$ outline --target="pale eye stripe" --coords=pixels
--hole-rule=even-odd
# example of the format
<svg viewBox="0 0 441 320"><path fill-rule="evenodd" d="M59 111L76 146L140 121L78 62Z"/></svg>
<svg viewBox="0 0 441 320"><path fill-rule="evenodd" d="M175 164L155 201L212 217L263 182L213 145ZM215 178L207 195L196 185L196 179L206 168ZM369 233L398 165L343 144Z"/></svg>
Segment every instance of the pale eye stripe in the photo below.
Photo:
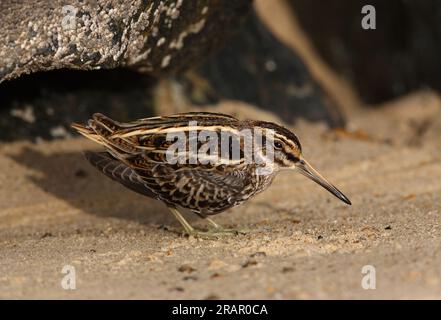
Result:
<svg viewBox="0 0 441 320"><path fill-rule="evenodd" d="M283 142L288 144L292 147L297 149L299 147L296 144L289 140L287 140L285 136L275 133L274 134L274 138L276 138L283 141Z"/></svg>

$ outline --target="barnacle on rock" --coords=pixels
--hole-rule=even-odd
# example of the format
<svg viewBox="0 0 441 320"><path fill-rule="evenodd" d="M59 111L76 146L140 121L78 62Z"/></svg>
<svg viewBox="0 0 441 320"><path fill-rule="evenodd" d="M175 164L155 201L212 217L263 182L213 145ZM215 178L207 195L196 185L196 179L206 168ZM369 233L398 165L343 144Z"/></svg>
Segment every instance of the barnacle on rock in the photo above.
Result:
<svg viewBox="0 0 441 320"><path fill-rule="evenodd" d="M153 74L159 74L189 66L202 59L211 50L222 42L228 30L251 8L251 0L220 1L216 0L136 0L128 1L106 0L85 1L71 0L67 6L64 1L54 0L45 1L35 0L20 3L12 0L5 0L0 2L0 78L0 82L33 72L64 68L89 70L125 66Z"/></svg>

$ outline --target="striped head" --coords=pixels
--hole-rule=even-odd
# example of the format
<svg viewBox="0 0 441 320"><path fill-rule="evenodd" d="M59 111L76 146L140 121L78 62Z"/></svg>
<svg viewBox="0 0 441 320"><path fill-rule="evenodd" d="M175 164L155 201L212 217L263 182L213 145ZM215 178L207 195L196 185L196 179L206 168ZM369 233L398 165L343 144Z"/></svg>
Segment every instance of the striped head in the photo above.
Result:
<svg viewBox="0 0 441 320"><path fill-rule="evenodd" d="M266 144L267 148L272 149L273 155L273 161L276 171L284 169L293 169L317 183L345 203L350 205L351 203L349 199L339 190L312 167L304 158L302 154L302 147L298 138L293 132L279 125L273 123L260 121L253 121L254 128L261 132ZM264 153L268 154L268 150Z"/></svg>
<svg viewBox="0 0 441 320"><path fill-rule="evenodd" d="M297 136L289 130L281 126L274 123L261 121L253 121L252 125L255 133L255 139L259 140L259 135L262 136L261 144L266 155L271 156L273 162L276 170L295 167L301 159L302 149L300 142Z"/></svg>

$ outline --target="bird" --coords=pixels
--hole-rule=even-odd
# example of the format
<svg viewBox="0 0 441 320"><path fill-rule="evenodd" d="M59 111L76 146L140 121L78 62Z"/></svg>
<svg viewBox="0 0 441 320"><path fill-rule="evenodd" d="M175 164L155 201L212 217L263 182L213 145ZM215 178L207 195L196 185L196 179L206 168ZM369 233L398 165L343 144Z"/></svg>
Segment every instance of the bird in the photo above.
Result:
<svg viewBox="0 0 441 320"><path fill-rule="evenodd" d="M276 123L258 120L241 120L226 114L206 112L188 112L164 116L149 117L129 122L118 122L100 113L95 113L86 125L73 123L72 127L79 133L104 147L103 151L86 151L85 156L90 163L108 177L137 193L162 201L182 226L186 235L198 237L216 237L226 234L240 234L241 230L223 228L210 217L242 204L269 187L278 173L285 170L295 170L317 183L346 204L351 205L351 201L338 189L313 168L303 157L301 144L298 137L292 131ZM213 227L207 231L195 229L181 214L181 210L189 210L207 221Z"/></svg>

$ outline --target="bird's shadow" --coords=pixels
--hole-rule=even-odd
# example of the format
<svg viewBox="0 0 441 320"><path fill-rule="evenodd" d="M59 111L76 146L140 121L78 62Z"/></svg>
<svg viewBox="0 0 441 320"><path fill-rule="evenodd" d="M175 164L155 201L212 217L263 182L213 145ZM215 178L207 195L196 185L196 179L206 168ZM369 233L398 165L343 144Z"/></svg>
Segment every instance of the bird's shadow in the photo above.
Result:
<svg viewBox="0 0 441 320"><path fill-rule="evenodd" d="M35 172L27 177L31 182L46 192L51 194L86 213L94 215L101 218L110 217L135 221L142 224L159 226L164 225L177 225L164 204L158 201L135 193L106 177L88 163L82 152L63 152L46 154L33 147L24 147L17 153L7 155L19 164L30 169Z"/></svg>

